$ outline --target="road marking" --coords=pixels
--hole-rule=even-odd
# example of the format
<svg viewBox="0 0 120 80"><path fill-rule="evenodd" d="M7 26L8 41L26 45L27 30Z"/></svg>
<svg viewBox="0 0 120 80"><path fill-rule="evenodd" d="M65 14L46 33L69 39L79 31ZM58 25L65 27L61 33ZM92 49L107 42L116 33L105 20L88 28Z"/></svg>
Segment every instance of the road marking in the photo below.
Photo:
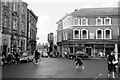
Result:
<svg viewBox="0 0 120 80"><path fill-rule="evenodd" d="M94 80L95 80L99 77L103 75L102 73L100 74L93 79Z"/></svg>
<svg viewBox="0 0 120 80"><path fill-rule="evenodd" d="M104 75L102 74L102 73L98 75L100 76Z"/></svg>

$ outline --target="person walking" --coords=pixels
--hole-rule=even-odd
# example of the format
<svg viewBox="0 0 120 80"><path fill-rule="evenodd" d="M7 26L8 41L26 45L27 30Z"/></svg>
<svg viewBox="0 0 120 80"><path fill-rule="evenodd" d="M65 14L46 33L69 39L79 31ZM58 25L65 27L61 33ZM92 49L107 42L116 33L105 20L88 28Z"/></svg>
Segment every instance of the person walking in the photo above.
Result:
<svg viewBox="0 0 120 80"><path fill-rule="evenodd" d="M35 63L38 63L38 61L40 58L40 53L36 50L35 49L34 55Z"/></svg>
<svg viewBox="0 0 120 80"><path fill-rule="evenodd" d="M108 56L107 61L108 59L108 77L110 77L111 72L112 74L112 78L115 78L115 74L116 70L115 65L114 66L113 62L116 61L115 56L113 50Z"/></svg>
<svg viewBox="0 0 120 80"><path fill-rule="evenodd" d="M76 68L79 68L79 66L83 68L81 69L84 69L83 63L80 58L76 55L75 61L76 63Z"/></svg>

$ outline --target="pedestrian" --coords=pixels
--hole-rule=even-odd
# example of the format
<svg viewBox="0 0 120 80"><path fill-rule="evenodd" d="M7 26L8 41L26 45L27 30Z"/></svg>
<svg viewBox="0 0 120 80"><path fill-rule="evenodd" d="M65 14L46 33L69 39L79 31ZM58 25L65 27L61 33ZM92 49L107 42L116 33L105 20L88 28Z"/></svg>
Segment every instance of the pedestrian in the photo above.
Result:
<svg viewBox="0 0 120 80"><path fill-rule="evenodd" d="M83 63L80 58L76 55L75 61L76 63L76 68L79 68L79 66L83 68L81 69L84 69Z"/></svg>
<svg viewBox="0 0 120 80"><path fill-rule="evenodd" d="M15 60L16 64L19 64L20 62L20 56L18 52L16 51L14 55L15 56Z"/></svg>
<svg viewBox="0 0 120 80"><path fill-rule="evenodd" d="M113 62L116 61L115 56L113 50L108 56L107 61L108 59L108 77L110 77L111 72L112 74L112 78L115 78L115 74L116 70L115 65L114 66Z"/></svg>
<svg viewBox="0 0 120 80"><path fill-rule="evenodd" d="M40 53L36 50L35 49L34 55L35 63L38 63L40 58Z"/></svg>

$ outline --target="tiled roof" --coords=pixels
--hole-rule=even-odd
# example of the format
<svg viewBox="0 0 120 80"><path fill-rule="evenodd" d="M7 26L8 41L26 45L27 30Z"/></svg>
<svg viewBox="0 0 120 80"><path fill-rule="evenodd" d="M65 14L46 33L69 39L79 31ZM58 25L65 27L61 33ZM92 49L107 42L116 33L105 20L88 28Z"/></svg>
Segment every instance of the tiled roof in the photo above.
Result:
<svg viewBox="0 0 120 80"><path fill-rule="evenodd" d="M107 8L82 8L78 10L71 13L73 16L92 16L97 15L95 16L100 15L117 15L118 13L118 8L116 7L109 7Z"/></svg>

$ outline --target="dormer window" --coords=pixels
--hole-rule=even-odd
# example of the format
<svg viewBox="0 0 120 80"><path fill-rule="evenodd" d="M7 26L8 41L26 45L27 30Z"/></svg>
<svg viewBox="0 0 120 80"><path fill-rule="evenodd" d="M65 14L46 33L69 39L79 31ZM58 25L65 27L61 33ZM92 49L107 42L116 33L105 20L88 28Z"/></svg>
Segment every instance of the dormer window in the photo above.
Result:
<svg viewBox="0 0 120 80"><path fill-rule="evenodd" d="M74 29L73 32L73 39L80 39L80 30L78 29Z"/></svg>
<svg viewBox="0 0 120 80"><path fill-rule="evenodd" d="M77 18L75 18L74 21L74 25L78 25L79 21L78 23L79 19Z"/></svg>
<svg viewBox="0 0 120 80"><path fill-rule="evenodd" d="M104 25L111 25L111 18L108 18L108 17L104 19Z"/></svg>
<svg viewBox="0 0 120 80"><path fill-rule="evenodd" d="M81 39L88 39L88 30L86 29L82 29L81 32Z"/></svg>
<svg viewBox="0 0 120 80"><path fill-rule="evenodd" d="M103 39L103 30L101 29L97 29L96 32L96 39Z"/></svg>
<svg viewBox="0 0 120 80"><path fill-rule="evenodd" d="M88 25L88 19L84 17L84 18L81 19L81 25Z"/></svg>
<svg viewBox="0 0 120 80"><path fill-rule="evenodd" d="M99 18L96 19L96 25L103 25L103 19L99 17Z"/></svg>
<svg viewBox="0 0 120 80"><path fill-rule="evenodd" d="M105 29L104 32L104 38L107 39L112 39L112 30L110 29Z"/></svg>

